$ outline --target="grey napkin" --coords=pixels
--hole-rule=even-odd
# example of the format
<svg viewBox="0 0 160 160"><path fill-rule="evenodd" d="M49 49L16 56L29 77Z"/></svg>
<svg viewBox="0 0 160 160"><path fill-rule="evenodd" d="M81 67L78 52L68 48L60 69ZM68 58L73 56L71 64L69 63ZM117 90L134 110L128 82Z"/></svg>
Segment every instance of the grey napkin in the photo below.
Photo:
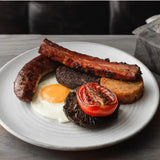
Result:
<svg viewBox="0 0 160 160"><path fill-rule="evenodd" d="M135 53L135 57L136 57L140 60L152 71L160 75L160 18L157 19L149 23L139 27L133 31L134 32L132 33L137 35L137 39Z"/></svg>
<svg viewBox="0 0 160 160"><path fill-rule="evenodd" d="M155 31L156 33L160 33L160 18L156 19L152 21L151 22L139 27L135 29L132 33L138 35L142 32L148 29Z"/></svg>

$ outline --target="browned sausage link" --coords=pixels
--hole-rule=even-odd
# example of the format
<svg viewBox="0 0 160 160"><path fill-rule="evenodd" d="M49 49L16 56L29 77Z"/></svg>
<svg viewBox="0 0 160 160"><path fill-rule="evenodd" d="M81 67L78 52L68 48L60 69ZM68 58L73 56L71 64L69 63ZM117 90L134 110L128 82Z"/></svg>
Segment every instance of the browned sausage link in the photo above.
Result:
<svg viewBox="0 0 160 160"><path fill-rule="evenodd" d="M110 62L94 57L71 51L56 44L46 39L42 42L42 43L40 47L39 52L42 55L44 55L51 58L51 59L59 62L64 64L65 65L70 67L76 69L86 72L89 72L95 74L96 76L107 77L115 79L117 79L129 81L134 81L138 79L141 75L141 73L140 68L136 65L131 65L124 63Z"/></svg>
<svg viewBox="0 0 160 160"><path fill-rule="evenodd" d="M21 100L27 102L31 101L34 94L36 90L38 84L41 78L48 73L54 70L55 68L55 64L53 61L46 57L42 55L40 55L32 60L26 64L24 66L19 72L14 83L14 91L17 97Z"/></svg>

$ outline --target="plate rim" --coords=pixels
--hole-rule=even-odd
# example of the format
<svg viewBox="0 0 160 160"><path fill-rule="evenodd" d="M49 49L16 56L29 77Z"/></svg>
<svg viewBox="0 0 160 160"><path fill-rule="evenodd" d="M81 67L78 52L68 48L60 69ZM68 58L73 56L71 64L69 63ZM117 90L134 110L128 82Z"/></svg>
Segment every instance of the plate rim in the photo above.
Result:
<svg viewBox="0 0 160 160"><path fill-rule="evenodd" d="M0 117L0 125L10 133L16 137L27 143L40 147L57 150L68 151L82 151L96 149L107 147L109 147L113 145L118 144L132 137L137 134L148 125L149 122L151 121L155 114L158 108L159 104L160 97L159 96L160 92L158 88L157 90L158 96L157 94L158 99L157 99L155 107L152 115L145 121L144 125L139 128L139 129L125 137L118 140L114 141L110 143L106 143L99 145L88 146L82 147L65 147L54 145L48 145L44 143L37 141L22 135L21 134L16 132L11 128L6 125ZM132 58L137 61L146 69L151 73L153 79L157 89L158 87L159 89L157 81L151 71L139 60L135 57L124 51L120 49L103 44L90 42L80 41L65 41L56 43L62 45L66 43L72 43L97 45L110 48L111 49L113 49L123 53L124 54ZM2 71L3 73L3 69L15 60L24 55L30 52L36 51L39 47L35 47L37 48L30 49L16 56L10 60L0 68L0 75Z"/></svg>

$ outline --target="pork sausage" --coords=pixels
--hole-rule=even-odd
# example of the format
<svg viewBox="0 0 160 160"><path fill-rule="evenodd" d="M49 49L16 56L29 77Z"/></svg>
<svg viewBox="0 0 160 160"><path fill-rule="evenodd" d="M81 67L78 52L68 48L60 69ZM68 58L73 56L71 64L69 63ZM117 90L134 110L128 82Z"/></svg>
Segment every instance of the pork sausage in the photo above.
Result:
<svg viewBox="0 0 160 160"><path fill-rule="evenodd" d="M17 76L15 81L14 82L14 92L17 97L22 101L26 102L30 102L31 101L34 94L37 88L37 86L42 77L48 73L54 70L55 68L55 62L46 57L42 55L41 55L37 57L36 57L29 62L25 64L21 70L19 72Z"/></svg>

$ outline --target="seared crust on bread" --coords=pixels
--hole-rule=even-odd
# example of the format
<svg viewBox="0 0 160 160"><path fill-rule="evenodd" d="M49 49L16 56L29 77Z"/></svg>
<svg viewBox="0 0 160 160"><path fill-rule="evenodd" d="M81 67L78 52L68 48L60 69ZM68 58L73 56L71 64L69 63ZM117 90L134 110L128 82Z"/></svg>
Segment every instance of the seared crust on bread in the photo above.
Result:
<svg viewBox="0 0 160 160"><path fill-rule="evenodd" d="M134 81L140 78L141 74L140 68L136 65L130 65L125 63L109 62L99 58L86 55L73 51L67 49L61 46L46 39L42 42L42 43L39 49L39 53L42 55L44 55L69 67L75 69L86 72L87 73L91 73L97 76L104 77L109 77L109 78L122 80L129 81Z"/></svg>
<svg viewBox="0 0 160 160"><path fill-rule="evenodd" d="M132 103L137 100L141 98L143 94L144 86L143 80L142 76L141 79L135 82L128 82L124 81L116 80L111 79L102 77L100 81L100 84L105 87L109 89L117 95L119 102L126 104L127 102L127 104Z"/></svg>
<svg viewBox="0 0 160 160"><path fill-rule="evenodd" d="M56 78L58 82L59 83L67 87L67 88L74 89L86 83L91 82L95 82L99 83L100 81L100 77L99 77L89 74L75 70L65 66L59 66L56 70Z"/></svg>
<svg viewBox="0 0 160 160"><path fill-rule="evenodd" d="M38 84L42 77L48 73L54 70L55 68L55 63L48 58L42 55L41 55L37 57L36 57L26 64L24 66L19 72L14 83L14 91L16 96L22 101L28 102L31 101L34 94L36 90Z"/></svg>
<svg viewBox="0 0 160 160"><path fill-rule="evenodd" d="M76 91L75 90L72 92L70 92L66 99L65 105L64 105L63 109L65 114L69 120L80 126L87 128L93 128L91 129L107 126L107 123L110 123L117 118L118 115L119 105L113 114L105 117L95 117L88 115L83 111L82 110L77 101L76 95Z"/></svg>

